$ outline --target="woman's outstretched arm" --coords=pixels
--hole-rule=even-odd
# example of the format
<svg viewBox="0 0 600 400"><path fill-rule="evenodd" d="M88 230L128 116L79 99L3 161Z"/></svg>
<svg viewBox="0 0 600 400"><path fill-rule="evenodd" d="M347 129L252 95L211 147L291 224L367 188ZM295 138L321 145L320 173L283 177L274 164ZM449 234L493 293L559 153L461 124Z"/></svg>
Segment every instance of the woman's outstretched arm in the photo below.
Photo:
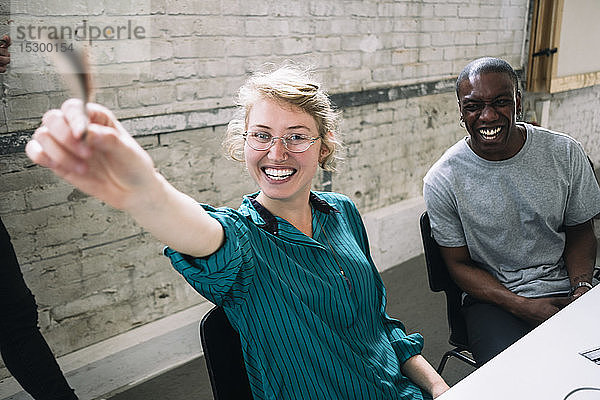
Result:
<svg viewBox="0 0 600 400"><path fill-rule="evenodd" d="M81 100L72 99L65 102L59 110L50 110L43 116L42 123L26 147L26 153L33 162L50 169L57 175L83 191L118 209L128 212L142 226L162 242L180 252L198 257L210 255L221 246L224 236L222 226L205 212L195 200L174 188L155 170L153 162L148 153L133 139L109 110L97 104L87 104L85 114Z"/></svg>

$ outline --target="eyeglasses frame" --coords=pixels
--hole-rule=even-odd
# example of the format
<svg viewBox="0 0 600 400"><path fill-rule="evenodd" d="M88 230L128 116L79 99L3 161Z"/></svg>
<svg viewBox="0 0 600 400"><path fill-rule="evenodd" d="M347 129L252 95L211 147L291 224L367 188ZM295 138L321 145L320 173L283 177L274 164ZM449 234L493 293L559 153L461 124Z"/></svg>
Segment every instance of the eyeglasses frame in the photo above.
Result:
<svg viewBox="0 0 600 400"><path fill-rule="evenodd" d="M245 131L243 134L244 139L253 150L258 151L266 151L270 149L274 146L276 140L281 140L286 150L295 153L302 153L306 151L317 141L322 138L320 136L316 137L310 137L310 142L306 148L306 149L300 151L296 150L292 150L288 147L287 142L285 136L276 137L271 135L271 139L270 143L268 147L264 149L257 149L252 146L248 141L248 135L254 133L260 133L256 131Z"/></svg>

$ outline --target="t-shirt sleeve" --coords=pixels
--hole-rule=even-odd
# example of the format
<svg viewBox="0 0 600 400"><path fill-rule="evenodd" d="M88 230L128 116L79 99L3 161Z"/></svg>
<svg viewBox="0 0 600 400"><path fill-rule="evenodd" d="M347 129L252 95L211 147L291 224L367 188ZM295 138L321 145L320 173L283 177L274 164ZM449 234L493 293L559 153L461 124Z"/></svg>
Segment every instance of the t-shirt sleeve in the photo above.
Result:
<svg viewBox="0 0 600 400"><path fill-rule="evenodd" d="M589 161L580 144L575 142L571 149L570 160L571 158L570 188L565 211L565 225L572 226L586 222L595 216L600 213L600 189Z"/></svg>
<svg viewBox="0 0 600 400"><path fill-rule="evenodd" d="M215 304L222 306L233 306L246 298L253 274L251 251L249 240L249 229L242 217L231 209L214 209L203 205L209 215L217 220L223 226L225 235L224 243L216 252L208 256L199 258L180 253L168 247L164 248L164 253L170 260L173 266L187 281L196 291Z"/></svg>
<svg viewBox="0 0 600 400"><path fill-rule="evenodd" d="M423 193L427 211L429 216L432 234L433 237L439 245L447 247L461 247L467 245L463 227L451 195L448 191L443 189L441 183L429 182L424 182Z"/></svg>

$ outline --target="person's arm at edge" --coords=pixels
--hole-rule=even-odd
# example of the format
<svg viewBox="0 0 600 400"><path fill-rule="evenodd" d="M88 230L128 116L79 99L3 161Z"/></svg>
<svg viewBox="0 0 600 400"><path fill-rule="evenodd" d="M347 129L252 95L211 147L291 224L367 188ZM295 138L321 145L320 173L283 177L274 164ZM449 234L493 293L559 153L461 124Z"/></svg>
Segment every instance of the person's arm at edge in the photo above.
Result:
<svg viewBox="0 0 600 400"><path fill-rule="evenodd" d="M597 243L593 228L593 221L590 220L581 224L566 227L565 231L566 239L564 254L564 258L570 281L572 287L574 287L580 282L584 282L591 283L593 271L595 263L597 247ZM577 298L591 289L587 287L583 286L576 289L573 293L573 298Z"/></svg>
<svg viewBox="0 0 600 400"><path fill-rule="evenodd" d="M535 324L539 324L557 312L563 307L569 303L569 299L565 297L545 298L527 298L516 294L510 291L488 272L475 266L471 258L467 247L448 247L440 246L440 251L447 265L450 274L455 283L464 291L475 298L485 302L495 304L520 318Z"/></svg>
<svg viewBox="0 0 600 400"><path fill-rule="evenodd" d="M7 66L10 62L10 54L8 48L11 44L11 39L8 35L4 35L0 40L0 73L3 73L7 71Z"/></svg>
<svg viewBox="0 0 600 400"><path fill-rule="evenodd" d="M450 388L437 372L422 355L417 354L405 361L401 368L402 372L413 382L417 385L431 394L435 399Z"/></svg>

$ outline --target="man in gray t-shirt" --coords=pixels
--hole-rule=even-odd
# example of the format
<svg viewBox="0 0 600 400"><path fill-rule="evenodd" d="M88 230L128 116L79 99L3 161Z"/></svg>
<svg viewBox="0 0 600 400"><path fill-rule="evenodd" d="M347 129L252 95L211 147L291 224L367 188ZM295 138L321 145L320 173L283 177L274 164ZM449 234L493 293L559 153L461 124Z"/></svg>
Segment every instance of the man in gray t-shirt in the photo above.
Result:
<svg viewBox="0 0 600 400"><path fill-rule="evenodd" d="M467 295L463 305L471 349L479 365L484 363L566 305L590 289L596 253L596 242L591 219L600 212L600 189L587 158L579 143L563 134L516 122L516 114L521 110L521 100L516 73L504 60L483 57L468 64L457 80L457 94L461 118L469 135L449 149L435 164L424 178L424 195L434 237L439 245L452 277Z"/></svg>

